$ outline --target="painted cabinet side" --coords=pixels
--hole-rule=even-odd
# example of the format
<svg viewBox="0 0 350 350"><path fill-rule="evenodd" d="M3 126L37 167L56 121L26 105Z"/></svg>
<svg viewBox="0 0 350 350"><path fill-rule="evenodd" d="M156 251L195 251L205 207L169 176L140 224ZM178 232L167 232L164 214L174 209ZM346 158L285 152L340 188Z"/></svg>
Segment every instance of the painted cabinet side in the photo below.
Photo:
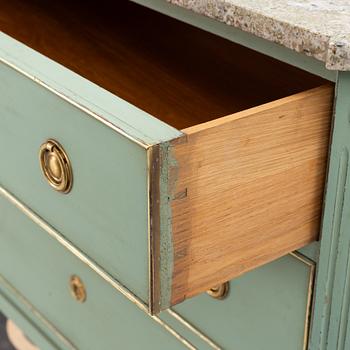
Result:
<svg viewBox="0 0 350 350"><path fill-rule="evenodd" d="M316 283L316 291L312 331L309 350L341 350L350 349L350 325L348 321L350 314L350 220L350 173L349 169L350 133L350 72L340 72L338 77L335 107L335 118L333 128L333 137L331 146L328 179L326 190L324 213L322 229L320 257Z"/></svg>

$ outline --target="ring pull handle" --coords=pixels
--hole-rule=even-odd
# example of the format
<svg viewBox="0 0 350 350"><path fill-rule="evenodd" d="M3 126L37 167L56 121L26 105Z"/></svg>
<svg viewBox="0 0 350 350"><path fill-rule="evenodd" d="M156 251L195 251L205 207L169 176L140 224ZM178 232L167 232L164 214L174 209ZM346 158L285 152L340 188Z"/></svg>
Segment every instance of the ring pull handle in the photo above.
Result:
<svg viewBox="0 0 350 350"><path fill-rule="evenodd" d="M58 192L67 193L71 191L73 180L73 175L70 161L63 147L56 141L52 139L49 139L40 146L39 156L40 164L41 169L43 174L50 185L52 187Z"/></svg>

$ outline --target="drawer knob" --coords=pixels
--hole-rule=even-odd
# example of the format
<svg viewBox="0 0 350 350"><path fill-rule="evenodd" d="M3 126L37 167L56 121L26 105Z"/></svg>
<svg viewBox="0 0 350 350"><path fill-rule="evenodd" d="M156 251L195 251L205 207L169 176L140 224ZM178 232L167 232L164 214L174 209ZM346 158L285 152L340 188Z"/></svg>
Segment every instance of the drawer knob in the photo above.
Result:
<svg viewBox="0 0 350 350"><path fill-rule="evenodd" d="M229 282L226 282L219 285L215 286L211 288L207 291L207 294L216 299L222 300L222 299L226 298L229 292Z"/></svg>
<svg viewBox="0 0 350 350"><path fill-rule="evenodd" d="M68 193L71 189L73 181L73 176L72 171L71 164L67 155L62 146L56 141L52 139L50 139L43 143L40 147L39 157L40 161L40 166L43 173L45 177L49 183L56 191L64 193Z"/></svg>
<svg viewBox="0 0 350 350"><path fill-rule="evenodd" d="M74 275L70 277L70 290L73 297L76 301L83 303L86 299L86 290L84 285L82 281L78 276Z"/></svg>

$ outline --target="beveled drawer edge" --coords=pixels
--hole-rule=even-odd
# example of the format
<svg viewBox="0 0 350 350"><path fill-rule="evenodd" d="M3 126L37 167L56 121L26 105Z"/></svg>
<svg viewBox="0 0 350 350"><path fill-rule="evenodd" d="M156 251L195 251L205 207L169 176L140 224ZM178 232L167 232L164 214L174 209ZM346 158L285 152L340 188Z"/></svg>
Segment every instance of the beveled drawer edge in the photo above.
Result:
<svg viewBox="0 0 350 350"><path fill-rule="evenodd" d="M113 130L127 138L133 142L137 143L140 146L148 150L149 145L136 138L133 137L106 119L79 103L73 100L64 94L60 92L46 83L42 80L28 73L19 67L7 60L0 56L0 62L6 65L35 82L64 100L87 114Z"/></svg>
<svg viewBox="0 0 350 350"><path fill-rule="evenodd" d="M152 145L164 142L181 136L182 132L155 117L85 78L62 65L32 49L19 41L0 31L0 62L11 68L18 73L25 76L35 83L63 99L70 104L87 113L87 116L91 117L105 125L145 149Z"/></svg>
<svg viewBox="0 0 350 350"><path fill-rule="evenodd" d="M148 241L149 299L149 310L152 315L161 313L159 312L170 307L172 278L173 274L173 251L172 230L169 221L171 217L171 210L169 204L168 190L169 182L169 163L172 162L169 142L151 146L147 151L148 171L148 208L149 212L148 233Z"/></svg>
<svg viewBox="0 0 350 350"><path fill-rule="evenodd" d="M149 290L149 307L151 315L158 314L162 311L170 308L171 304L172 286L174 263L175 258L174 253L172 221L172 212L171 203L173 196L171 189L173 187L176 176L171 176L176 174L178 170L177 161L172 153L172 148L176 145L186 143L188 135L184 134L179 137L173 139L156 145L152 145L147 151L148 173L148 208L149 212L148 235ZM188 195L183 192L176 195L180 197Z"/></svg>
<svg viewBox="0 0 350 350"><path fill-rule="evenodd" d="M147 305L123 285L117 281L81 251L60 235L60 233L47 223L39 216L21 202L7 190L0 185L0 194L10 202L36 224L62 245L83 263L91 269L115 289L144 312L152 319L163 327L189 349L196 350L196 349L188 340L183 337L165 322L155 315L151 315ZM0 275L0 281L5 281L9 287L17 293L30 307L34 311L45 321L45 318L17 291ZM50 324L46 319L45 323Z"/></svg>

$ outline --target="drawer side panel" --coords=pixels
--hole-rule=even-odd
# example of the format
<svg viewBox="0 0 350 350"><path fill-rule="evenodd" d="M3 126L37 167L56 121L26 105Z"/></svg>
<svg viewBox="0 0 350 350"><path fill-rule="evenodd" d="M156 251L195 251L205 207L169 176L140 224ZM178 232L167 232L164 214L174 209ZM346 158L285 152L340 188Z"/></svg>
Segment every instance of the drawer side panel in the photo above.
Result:
<svg viewBox="0 0 350 350"><path fill-rule="evenodd" d="M172 193L172 229L174 252L174 267L171 304L176 304L217 284L231 279L318 239L331 117L333 86L324 86L276 101L207 123L184 130L187 135L188 143L174 145L173 153L179 167Z"/></svg>

